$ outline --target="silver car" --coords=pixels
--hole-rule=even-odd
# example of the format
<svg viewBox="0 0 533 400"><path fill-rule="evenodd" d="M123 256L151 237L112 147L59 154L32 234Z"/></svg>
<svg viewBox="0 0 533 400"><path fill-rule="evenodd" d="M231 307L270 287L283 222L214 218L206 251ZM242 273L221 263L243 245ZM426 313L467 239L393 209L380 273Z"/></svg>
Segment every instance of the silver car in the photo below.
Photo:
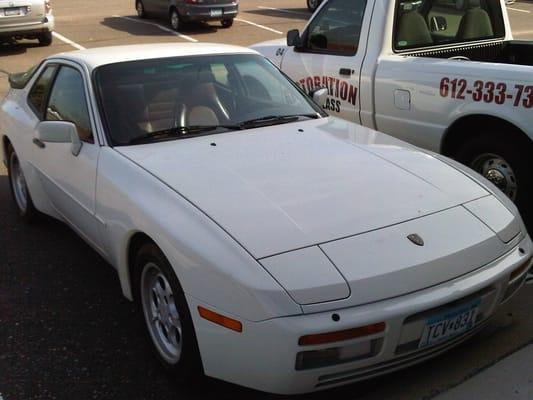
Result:
<svg viewBox="0 0 533 400"><path fill-rule="evenodd" d="M0 0L0 42L23 39L37 39L42 46L49 46L52 42L52 32L54 28L54 20L50 0Z"/></svg>
<svg viewBox="0 0 533 400"><path fill-rule="evenodd" d="M168 17L170 24L174 30L178 31L188 22L197 22L220 21L223 28L228 28L232 26L234 18L238 15L238 6L239 0L135 0L135 5L139 18L145 18L158 15Z"/></svg>

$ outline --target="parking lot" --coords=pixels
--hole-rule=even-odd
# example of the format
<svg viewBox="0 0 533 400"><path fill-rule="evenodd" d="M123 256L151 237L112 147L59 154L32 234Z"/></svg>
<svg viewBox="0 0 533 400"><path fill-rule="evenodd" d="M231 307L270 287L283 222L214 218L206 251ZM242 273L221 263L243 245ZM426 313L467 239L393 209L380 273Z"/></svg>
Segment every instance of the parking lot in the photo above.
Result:
<svg viewBox="0 0 533 400"><path fill-rule="evenodd" d="M141 318L134 306L122 297L118 279L111 267L69 229L60 223L45 218L30 227L20 222L11 201L5 167L0 166L0 400L51 399L115 399L278 398L213 380L188 388L179 387L158 366L143 331ZM131 0L108 0L104 2L90 2L79 0L55 0L56 32L53 45L40 48L32 41L0 46L0 99L8 89L7 74L25 70L49 55L69 50L124 44L160 42L212 42L248 45L265 40L282 38L290 28L302 29L310 15L303 0L241 0L241 12L232 29L222 29L218 24L193 26L178 34L170 30L167 20L138 20ZM424 399L436 396L533 341L533 285L528 285L494 317L487 328L468 342L433 360L388 376L304 397L311 399L334 397L350 399ZM515 38L533 39L533 1L520 1L508 7Z"/></svg>

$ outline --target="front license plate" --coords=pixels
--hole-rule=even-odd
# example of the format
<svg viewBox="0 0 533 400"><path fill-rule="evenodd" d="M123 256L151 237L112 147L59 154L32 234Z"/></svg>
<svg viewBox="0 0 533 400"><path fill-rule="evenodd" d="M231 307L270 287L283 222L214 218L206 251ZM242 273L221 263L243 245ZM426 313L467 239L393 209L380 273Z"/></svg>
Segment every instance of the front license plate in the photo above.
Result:
<svg viewBox="0 0 533 400"><path fill-rule="evenodd" d="M223 13L221 9L213 9L215 10L210 10L210 16L213 17L217 17L222 16Z"/></svg>
<svg viewBox="0 0 533 400"><path fill-rule="evenodd" d="M476 318L481 300L477 300L437 315L427 320L423 334L418 347L421 348L442 342L452 337L468 331L474 327Z"/></svg>
<svg viewBox="0 0 533 400"><path fill-rule="evenodd" d="M11 16L20 15L20 8L6 8L8 9L4 9L4 15L7 16Z"/></svg>

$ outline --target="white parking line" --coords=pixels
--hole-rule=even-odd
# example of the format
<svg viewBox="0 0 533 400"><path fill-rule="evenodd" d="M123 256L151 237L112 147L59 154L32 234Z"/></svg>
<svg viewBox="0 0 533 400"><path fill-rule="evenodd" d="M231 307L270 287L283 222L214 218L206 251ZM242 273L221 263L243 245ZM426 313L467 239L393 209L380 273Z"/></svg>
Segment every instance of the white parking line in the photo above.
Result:
<svg viewBox="0 0 533 400"><path fill-rule="evenodd" d="M276 33L281 35L284 33L282 32L266 26L262 25L246 20L239 18L235 18L235 21L237 21L245 23L262 29Z"/></svg>
<svg viewBox="0 0 533 400"><path fill-rule="evenodd" d="M58 39L66 43L79 50L85 50L86 48L71 40L60 34L56 32L52 32L52 35Z"/></svg>
<svg viewBox="0 0 533 400"><path fill-rule="evenodd" d="M519 9L514 8L510 7L507 7L508 10L512 10L517 12L528 13L528 14L532 12L531 11Z"/></svg>
<svg viewBox="0 0 533 400"><path fill-rule="evenodd" d="M281 12L283 13L287 13L301 15L309 16L312 14L296 11L290 10L277 8L264 6L258 6L259 9L269 10Z"/></svg>
<svg viewBox="0 0 533 400"><path fill-rule="evenodd" d="M171 29L160 25L156 23L145 21L135 18L124 16L114 15L111 17L124 19L138 23L149 25L159 28L161 30L179 37L185 40L196 43L198 40L186 35L182 34Z"/></svg>

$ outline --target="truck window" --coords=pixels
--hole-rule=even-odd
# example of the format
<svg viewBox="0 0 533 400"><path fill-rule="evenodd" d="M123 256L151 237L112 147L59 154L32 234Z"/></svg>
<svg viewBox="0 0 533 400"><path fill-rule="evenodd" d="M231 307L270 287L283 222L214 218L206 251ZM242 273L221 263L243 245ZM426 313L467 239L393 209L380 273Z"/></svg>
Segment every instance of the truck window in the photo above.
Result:
<svg viewBox="0 0 533 400"><path fill-rule="evenodd" d="M366 0L330 0L324 6L316 17L311 21L304 39L304 51L315 52L335 55L354 56L357 52L366 3Z"/></svg>
<svg viewBox="0 0 533 400"><path fill-rule="evenodd" d="M504 21L499 0L397 0L395 23L394 50L399 51L410 49L453 44L504 37L505 33Z"/></svg>

